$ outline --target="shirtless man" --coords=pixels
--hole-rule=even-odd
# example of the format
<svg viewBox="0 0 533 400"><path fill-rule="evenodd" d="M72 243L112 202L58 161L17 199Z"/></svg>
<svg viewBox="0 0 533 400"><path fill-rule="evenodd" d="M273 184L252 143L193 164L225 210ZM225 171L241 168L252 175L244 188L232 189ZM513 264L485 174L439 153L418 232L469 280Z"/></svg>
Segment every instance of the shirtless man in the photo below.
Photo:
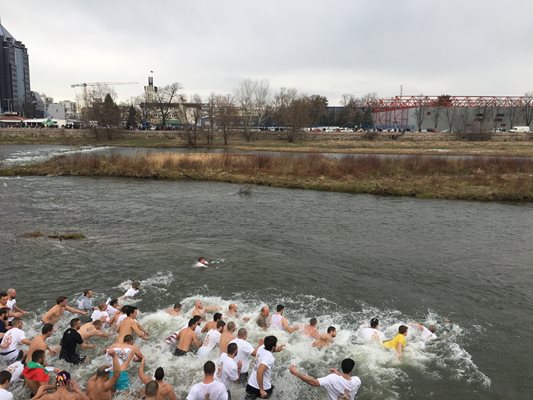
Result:
<svg viewBox="0 0 533 400"><path fill-rule="evenodd" d="M30 400L92 400L87 395L82 392L80 387L76 382L71 380L70 374L66 371L60 371L56 377L55 391L48 393L49 390L54 388L54 386L41 386L34 397Z"/></svg>
<svg viewBox="0 0 533 400"><path fill-rule="evenodd" d="M240 317L238 313L238 308L237 304L233 303L228 306L228 309L224 316L225 319L239 319ZM243 321L249 321L251 317L242 317Z"/></svg>
<svg viewBox="0 0 533 400"><path fill-rule="evenodd" d="M336 328L332 326L331 326L327 328L327 333L323 334L319 334L317 338L312 344L312 346L318 348L322 348L332 343L337 334L336 332Z"/></svg>
<svg viewBox="0 0 533 400"><path fill-rule="evenodd" d="M206 323L201 332L201 333L205 333L211 330L212 329L216 329L217 325L217 322L222 319L222 314L217 312L217 313L214 314L213 319L213 320Z"/></svg>
<svg viewBox="0 0 533 400"><path fill-rule="evenodd" d="M64 313L66 311L83 315L87 314L86 312L72 307L68 305L67 297L61 296L56 299L56 305L54 306L48 311L47 311L40 320L44 323L56 324Z"/></svg>
<svg viewBox="0 0 533 400"><path fill-rule="evenodd" d="M179 303L175 303L174 306L165 310L169 315L174 316L179 316L181 315L182 305Z"/></svg>
<svg viewBox="0 0 533 400"><path fill-rule="evenodd" d="M126 335L133 335L134 332L137 336L144 340L147 340L149 335L140 325L137 321L136 318L138 314L138 309L134 306L128 306L126 313L126 317L121 323L118 329L118 333L117 342L122 342Z"/></svg>
<svg viewBox="0 0 533 400"><path fill-rule="evenodd" d="M260 314L256 320L257 325L265 330L267 330L270 324L270 320L269 316L270 316L269 308L266 304L260 309Z"/></svg>
<svg viewBox="0 0 533 400"><path fill-rule="evenodd" d="M234 334L235 330L236 330L236 326L234 322L229 322L226 326L221 336L219 345L220 349L220 354L228 352L227 351L227 347L230 342L236 338Z"/></svg>
<svg viewBox="0 0 533 400"><path fill-rule="evenodd" d="M108 356L112 357L113 363L113 374L109 374L108 370L108 366L103 366L97 369L96 374L88 380L86 392L87 396L92 400L112 400L115 385L121 374L121 365L117 356L114 350L111 349L106 352ZM131 352L129 362L133 357L135 353Z"/></svg>
<svg viewBox="0 0 533 400"><path fill-rule="evenodd" d="M109 352L111 349L115 353L119 363L121 365L120 370L121 370L120 375L115 384L115 389L119 391L127 390L129 388L130 384L128 372L128 368L132 359L138 361L143 360L144 356L138 347L133 344L133 335L126 335L121 343L118 341L107 348L106 353L106 357L109 363L111 355Z"/></svg>
<svg viewBox="0 0 533 400"><path fill-rule="evenodd" d="M47 350L53 355L57 354L58 351L49 347L46 341L53 333L53 325L47 323L43 325L41 331L42 333L31 340L28 352L26 356L27 359L31 361L33 352L37 350L41 350L45 351Z"/></svg>
<svg viewBox="0 0 533 400"><path fill-rule="evenodd" d="M155 399L158 400L177 400L177 397L172 386L167 382L163 382L164 376L164 372L163 368L159 367L156 370L154 374L154 379L149 378L144 372L145 361L144 358L141 362L141 365L138 371L138 375L140 379L143 384L147 384L152 381L156 382L158 386L158 390Z"/></svg>
<svg viewBox="0 0 533 400"><path fill-rule="evenodd" d="M81 326L78 332L81 336L84 342L89 343L89 341L93 336L97 336L106 338L110 336L110 334L102 331L103 322L100 319L95 321L87 322Z"/></svg>
<svg viewBox="0 0 533 400"><path fill-rule="evenodd" d="M309 324L304 326L303 329L303 334L308 337L314 338L316 339L319 335L318 329L317 328L317 324L318 322L316 318L311 318L311 319Z"/></svg>
<svg viewBox="0 0 533 400"><path fill-rule="evenodd" d="M276 313L272 316L271 321L271 327L286 331L290 334L298 330L300 328L297 326L290 326L287 319L283 315L285 307L282 305L278 305L276 308Z"/></svg>
<svg viewBox="0 0 533 400"><path fill-rule="evenodd" d="M206 312L209 312L216 311L220 310L220 307L216 306L210 306L204 307L203 303L199 300L195 300L193 311L192 309L191 314L194 318L194 316L200 316L202 320L206 321Z"/></svg>
<svg viewBox="0 0 533 400"><path fill-rule="evenodd" d="M187 354L190 350L191 346L198 348L202 345L195 332L195 330L199 323L199 319L193 318L189 320L188 327L181 330L176 336L177 343L174 353L175 356L183 356Z"/></svg>

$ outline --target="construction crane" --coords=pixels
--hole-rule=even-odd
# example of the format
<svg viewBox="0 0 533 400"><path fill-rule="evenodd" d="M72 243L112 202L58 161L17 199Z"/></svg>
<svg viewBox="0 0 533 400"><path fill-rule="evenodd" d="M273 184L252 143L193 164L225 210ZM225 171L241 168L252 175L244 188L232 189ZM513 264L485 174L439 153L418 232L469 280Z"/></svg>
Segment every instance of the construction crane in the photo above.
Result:
<svg viewBox="0 0 533 400"><path fill-rule="evenodd" d="M123 85L138 84L138 82L85 82L87 83L82 83L72 84L71 86L72 88L79 87L86 87L91 86L106 85L110 86L119 85Z"/></svg>

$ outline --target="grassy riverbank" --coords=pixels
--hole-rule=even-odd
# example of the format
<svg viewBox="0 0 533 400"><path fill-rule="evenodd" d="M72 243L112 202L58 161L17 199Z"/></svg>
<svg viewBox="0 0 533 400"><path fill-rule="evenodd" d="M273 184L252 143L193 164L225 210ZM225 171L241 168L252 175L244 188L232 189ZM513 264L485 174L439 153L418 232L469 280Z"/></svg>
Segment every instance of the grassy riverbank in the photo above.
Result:
<svg viewBox="0 0 533 400"><path fill-rule="evenodd" d="M214 144L209 146L200 141L196 147L202 148L255 151L301 152L318 153L367 154L405 154L452 155L533 157L533 142L529 141L462 141L456 140L442 141L420 140L301 140L291 144L284 140L257 140L248 142L240 138L232 138L228 145L224 145L221 138L215 137ZM168 148L189 148L188 141L178 138L129 137L110 140L103 139L56 137L37 137L22 136L18 137L6 137L0 138L0 145L33 144L81 146L87 145L98 146L133 147Z"/></svg>
<svg viewBox="0 0 533 400"><path fill-rule="evenodd" d="M62 175L85 176L111 176L179 180L198 180L228 182L243 184L255 184L280 187L382 195L411 196L423 198L477 200L482 201L533 201L533 159L505 158L492 159L481 157L470 159L453 159L416 156L398 159L386 159L373 155L336 159L314 154L299 157L285 156L218 154L170 154L166 153L140 154L130 156L115 154L108 155L82 154L58 157L41 164L16 167L0 170L1 175Z"/></svg>

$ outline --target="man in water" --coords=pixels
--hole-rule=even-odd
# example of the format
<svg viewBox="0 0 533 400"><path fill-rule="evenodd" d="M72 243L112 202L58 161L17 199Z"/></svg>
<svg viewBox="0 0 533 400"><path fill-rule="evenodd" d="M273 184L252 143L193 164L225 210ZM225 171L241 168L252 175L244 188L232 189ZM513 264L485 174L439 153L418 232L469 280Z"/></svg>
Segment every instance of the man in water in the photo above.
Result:
<svg viewBox="0 0 533 400"><path fill-rule="evenodd" d="M243 383L247 382L248 378L248 372L250 360L250 356L255 356L257 351L247 340L248 334L247 330L244 328L240 328L237 334L237 338L232 340L229 344L235 343L238 347L238 352L235 361L241 361L242 365L240 373L239 382Z"/></svg>
<svg viewBox="0 0 533 400"><path fill-rule="evenodd" d="M242 361L235 360L236 355L237 357L238 347L236 343L229 344L227 349L227 353L222 353L220 356L217 374L217 380L222 382L225 386L228 394L228 400L231 400L231 395L230 388L232 382L237 382L239 379L242 366Z"/></svg>
<svg viewBox="0 0 533 400"><path fill-rule="evenodd" d="M209 263L208 262L205 258L206 257L199 257L197 262L195 263L193 267L198 268L207 268Z"/></svg>
<svg viewBox="0 0 533 400"><path fill-rule="evenodd" d="M269 319L270 314L268 305L264 305L261 309L259 315L256 320L257 325L264 330L268 329L270 325L270 317Z"/></svg>
<svg viewBox="0 0 533 400"><path fill-rule="evenodd" d="M0 399L3 400L13 400L14 398L12 393L6 390L9 387L12 376L10 372L5 370L0 372Z"/></svg>
<svg viewBox="0 0 533 400"><path fill-rule="evenodd" d="M155 400L159 399L159 387L157 383L153 381L149 381L151 382L146 383L144 390L144 396L140 399L143 400Z"/></svg>
<svg viewBox="0 0 533 400"><path fill-rule="evenodd" d="M8 317L10 320L14 318L20 318L24 315L20 312L17 312L13 310L12 309L9 305L9 297L7 292L2 291L1 293L0 291L0 308L6 308L9 310L8 313Z"/></svg>
<svg viewBox="0 0 533 400"><path fill-rule="evenodd" d="M85 311L89 315L93 312L94 308L93 304L92 303L93 293L92 289L88 289L84 290L83 295L79 298L77 303L78 309Z"/></svg>
<svg viewBox="0 0 533 400"><path fill-rule="evenodd" d="M119 302L117 298L116 298L109 300L109 301L108 305L105 311L108 313L110 318L112 319L117 317L120 312L119 308L120 310Z"/></svg>
<svg viewBox="0 0 533 400"><path fill-rule="evenodd" d="M110 336L110 334L102 331L103 323L100 319L95 321L87 322L80 327L79 332L84 342L88 343L91 338L97 336L106 338Z"/></svg>
<svg viewBox="0 0 533 400"><path fill-rule="evenodd" d="M377 343L381 344L385 339L384 333L380 331L378 327L379 326L379 322L378 318L372 318L370 321L370 327L366 327L361 329L359 333L360 338L366 343Z"/></svg>
<svg viewBox="0 0 533 400"><path fill-rule="evenodd" d="M434 325L430 325L426 328L423 324L417 323L418 324L414 324L415 328L419 331L422 341L427 342L433 340L435 340L437 337L435 333L436 331L436 326Z"/></svg>
<svg viewBox="0 0 533 400"><path fill-rule="evenodd" d="M138 371L138 376L142 383L146 385L150 382L156 382L158 387L157 396L154 398L157 400L177 400L177 397L172 386L167 382L164 381L164 371L162 367L158 367L155 371L154 375L154 379L152 379L146 375L144 372L145 362L144 358L141 362L141 365Z"/></svg>
<svg viewBox="0 0 533 400"><path fill-rule="evenodd" d="M112 320L111 318L108 311L107 312L109 305L104 302L98 304L97 309L94 310L91 315L91 319L93 322L97 320L103 321L101 322L111 325L114 321L114 317Z"/></svg>
<svg viewBox="0 0 533 400"><path fill-rule="evenodd" d="M383 342L384 346L395 351L400 361L403 357L403 352L407 343L406 342L406 338L408 331L408 327L404 325L400 325L398 329L398 334L391 340Z"/></svg>
<svg viewBox="0 0 533 400"><path fill-rule="evenodd" d="M174 350L174 355L179 356L183 356L187 354L190 350L192 345L199 349L201 344L196 334L195 330L199 323L198 319L193 318L189 320L188 327L183 329L177 334L176 338L177 342L175 352Z"/></svg>
<svg viewBox="0 0 533 400"><path fill-rule="evenodd" d="M309 385L317 387L323 387L327 392L329 400L354 400L361 385L361 381L359 377L350 375L356 363L351 359L347 358L342 361L341 366L342 373L333 368L330 370L332 373L324 377L318 379L300 372L299 372L293 364L289 368L290 373Z"/></svg>
<svg viewBox="0 0 533 400"><path fill-rule="evenodd" d="M319 334L319 335L316 340L312 343L312 346L318 348L322 348L331 344L336 336L337 335L336 328L332 326L328 326L327 333L323 334Z"/></svg>
<svg viewBox="0 0 533 400"><path fill-rule="evenodd" d="M123 340L126 335L133 335L134 332L137 336L144 340L147 340L149 335L140 325L136 320L138 313L137 307L133 306L128 306L126 313L126 317L121 323L118 329L118 336L117 341L120 342Z"/></svg>
<svg viewBox="0 0 533 400"><path fill-rule="evenodd" d="M10 287L7 291L8 298L7 305L7 306L11 311L12 312L21 314L21 316L29 314L28 313L28 312L24 310L23 310L16 305L16 296L17 294L15 289Z"/></svg>
<svg viewBox="0 0 533 400"><path fill-rule="evenodd" d="M119 299L123 300L124 299L131 299L133 298L139 293L141 284L140 283L139 281L133 281L131 285L130 289L127 290L124 295L119 298Z"/></svg>
<svg viewBox="0 0 533 400"><path fill-rule="evenodd" d="M32 353L37 350L41 350L45 351L48 350L53 356L58 352L50 347L45 341L53 334L53 328L54 328L52 324L44 324L41 330L41 334L35 337L31 340L28 352L26 356L27 359L32 359Z"/></svg>
<svg viewBox="0 0 533 400"><path fill-rule="evenodd" d="M231 321L226 326L223 332L222 333L219 346L220 346L220 354L227 352L227 347L230 342L235 339L235 337L234 333L236 329L236 327L235 323Z"/></svg>
<svg viewBox="0 0 533 400"><path fill-rule="evenodd" d="M39 399L44 400L92 400L84 393L76 382L72 380L70 374L66 371L60 371L56 377L56 390L51 393L44 393L50 388L41 387L35 397L31 398L35 400Z"/></svg>
<svg viewBox="0 0 533 400"><path fill-rule="evenodd" d="M2 307L4 308L0 308L0 342L3 337L6 332L7 332L8 320L9 309L6 307Z"/></svg>
<svg viewBox="0 0 533 400"><path fill-rule="evenodd" d="M274 388L271 382L271 376L275 361L273 354L276 350L277 340L276 336L268 336L264 338L264 344L258 348L254 367L250 375L246 389L246 393L254 398L266 398L271 396Z"/></svg>
<svg viewBox="0 0 533 400"><path fill-rule="evenodd" d="M206 335L203 342L202 346L197 350L197 356L204 357L208 355L214 347L220 343L220 338L226 324L223 320L218 320L215 328L210 330Z"/></svg>
<svg viewBox="0 0 533 400"><path fill-rule="evenodd" d="M109 374L108 370L108 366L102 366L98 368L95 375L94 375L88 380L86 392L87 396L92 400L111 400L113 396L116 383L120 376L121 372L121 365L117 356L114 350L108 350L106 354L112 358L113 366L112 374ZM130 356L133 357L133 351Z"/></svg>
<svg viewBox="0 0 533 400"><path fill-rule="evenodd" d="M42 350L35 350L32 355L32 358L30 362L27 362L23 370L23 374L24 378L25 386L29 388L32 393L37 393L41 386L47 386L50 381L50 377L48 369L46 368L45 357L45 352ZM56 370L57 373L60 370Z"/></svg>
<svg viewBox="0 0 533 400"><path fill-rule="evenodd" d="M202 320L206 321L206 312L209 312L216 311L220 310L220 307L216 306L210 306L204 307L203 303L199 300L197 298L194 303L194 307L191 313L192 316L200 316Z"/></svg>
<svg viewBox="0 0 533 400"><path fill-rule="evenodd" d="M222 314L217 312L217 313L214 314L213 319L213 320L206 323L201 331L201 333L205 333L211 330L212 329L216 329L217 325L217 322L222 319Z"/></svg>
<svg viewBox="0 0 533 400"><path fill-rule="evenodd" d="M191 321L188 321L183 328L178 331L175 332L170 335L165 339L166 343L171 344L175 344L177 341L177 337L179 333L182 330L186 329L190 326L187 324ZM196 324L195 332L198 337L201 335L202 330L200 326L201 322L201 318L200 316L196 316L192 318Z"/></svg>
<svg viewBox="0 0 533 400"><path fill-rule="evenodd" d="M169 315L174 316L181 316L182 306L180 303L176 303L172 308L168 308L165 310Z"/></svg>
<svg viewBox="0 0 533 400"><path fill-rule="evenodd" d="M237 304L233 303L229 304L228 309L225 314L224 317L226 319L239 319L240 317L238 313L238 308ZM242 317L243 322L244 321L249 321L251 317Z"/></svg>
<svg viewBox="0 0 533 400"><path fill-rule="evenodd" d="M123 342L117 342L113 344L106 349L106 357L109 361L110 351L113 351L118 359L120 366L120 375L115 385L116 390L121 391L127 390L130 386L130 383L128 371L132 359L139 361L143 360L144 356L138 347L134 345L133 339L133 335L125 335Z"/></svg>
<svg viewBox="0 0 533 400"><path fill-rule="evenodd" d="M22 344L28 346L31 344L30 340L26 338L25 332L22 330L23 324L22 320L19 318L14 318L12 321L12 328L6 332L0 345L0 360L8 364L21 359L24 355L24 351L20 348Z"/></svg>
<svg viewBox="0 0 533 400"><path fill-rule="evenodd" d="M300 328L297 326L290 326L287 319L283 316L285 307L282 305L278 305L276 308L276 313L272 316L270 325L274 328L284 330L290 334L298 330Z"/></svg>
<svg viewBox="0 0 533 400"><path fill-rule="evenodd" d="M207 361L204 365L204 377L203 381L193 385L186 399L187 400L205 400L207 399L228 400L228 395L225 387L223 383L217 381L214 376L216 368L214 363L211 361Z"/></svg>
<svg viewBox="0 0 533 400"><path fill-rule="evenodd" d="M81 336L78 331L81 327L81 322L79 318L75 318L70 321L70 327L64 333L60 343L61 345L61 350L59 356L59 358L64 360L72 364L82 364L85 360L86 356L81 356L76 352L76 348L79 343L81 348L87 349L88 348L94 348L94 344L85 344Z"/></svg>
<svg viewBox="0 0 533 400"><path fill-rule="evenodd" d="M55 325L59 320L66 310L72 313L76 313L82 315L86 315L86 312L69 306L68 304L67 297L61 296L56 299L56 305L51 308L50 310L45 313L41 319L43 323L49 323Z"/></svg>
<svg viewBox="0 0 533 400"><path fill-rule="evenodd" d="M311 318L309 324L304 326L303 329L303 334L308 337L315 338L315 339L318 337L319 333L317 327L317 322L318 324L317 318Z"/></svg>

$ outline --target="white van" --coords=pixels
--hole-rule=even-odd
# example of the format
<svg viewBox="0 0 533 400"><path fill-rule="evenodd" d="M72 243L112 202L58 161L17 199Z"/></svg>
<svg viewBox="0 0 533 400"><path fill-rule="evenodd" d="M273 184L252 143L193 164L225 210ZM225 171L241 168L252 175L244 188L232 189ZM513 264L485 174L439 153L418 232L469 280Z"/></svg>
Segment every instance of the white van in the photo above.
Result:
<svg viewBox="0 0 533 400"><path fill-rule="evenodd" d="M530 132L530 130L529 126L515 126L508 131L511 132L515 132L513 133L520 132Z"/></svg>

